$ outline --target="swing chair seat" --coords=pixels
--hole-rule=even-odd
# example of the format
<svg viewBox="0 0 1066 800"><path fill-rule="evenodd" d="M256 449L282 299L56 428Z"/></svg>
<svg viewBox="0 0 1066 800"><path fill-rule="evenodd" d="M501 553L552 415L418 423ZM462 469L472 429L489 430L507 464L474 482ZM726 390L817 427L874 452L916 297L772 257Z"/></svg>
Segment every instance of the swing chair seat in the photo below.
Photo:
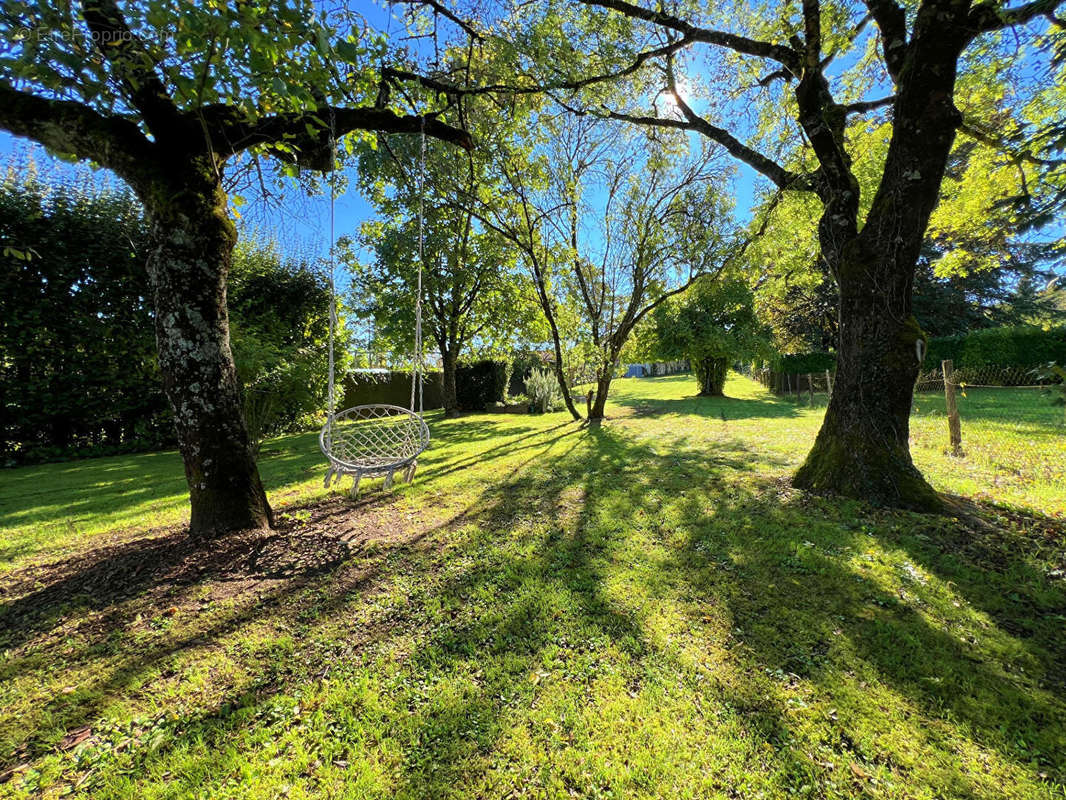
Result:
<svg viewBox="0 0 1066 800"><path fill-rule="evenodd" d="M386 476L386 489L391 487L394 474L401 471L408 482L412 481L418 457L428 446L430 439L429 429L425 421L419 414L399 406L383 404L369 404L346 409L330 416L320 432L319 441L321 450L330 464L324 485L328 488L334 478L344 475L351 475L355 478L351 494L357 497L359 481L362 477Z"/></svg>

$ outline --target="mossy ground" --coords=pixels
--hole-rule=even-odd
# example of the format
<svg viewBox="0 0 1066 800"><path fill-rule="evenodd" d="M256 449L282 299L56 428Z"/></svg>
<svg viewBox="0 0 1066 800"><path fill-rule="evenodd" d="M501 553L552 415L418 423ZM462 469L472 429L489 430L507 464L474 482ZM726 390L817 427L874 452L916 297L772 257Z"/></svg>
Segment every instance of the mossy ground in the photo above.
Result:
<svg viewBox="0 0 1066 800"><path fill-rule="evenodd" d="M275 538L235 540L204 555L181 536L183 477L175 454L155 454L5 472L0 490L0 548L4 558L0 680L0 795L19 797L722 797L1049 798L1066 796L1066 553L1061 516L1066 488L1050 481L1007 485L1008 507L979 506L968 521L874 510L859 503L812 497L788 488L788 479L814 439L821 412L772 397L751 381L732 376L724 398L698 398L692 377L618 381L603 427L583 430L564 415L431 417L433 441L413 485L365 495L357 504L324 496L313 434L281 438L264 446L263 475L284 527ZM998 490L919 437L914 458L938 489Z"/></svg>

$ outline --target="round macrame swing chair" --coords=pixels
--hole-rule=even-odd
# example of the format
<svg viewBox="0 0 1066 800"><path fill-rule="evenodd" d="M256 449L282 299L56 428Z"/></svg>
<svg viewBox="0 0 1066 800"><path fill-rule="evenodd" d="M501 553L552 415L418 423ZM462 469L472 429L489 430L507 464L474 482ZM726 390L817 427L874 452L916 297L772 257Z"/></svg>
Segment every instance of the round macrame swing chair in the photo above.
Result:
<svg viewBox="0 0 1066 800"><path fill-rule="evenodd" d="M346 474L352 476L351 498L357 498L362 477L385 476L384 489L391 489L397 472L409 483L413 480L419 455L427 448L430 438L429 428L422 416L423 406L422 379L423 356L421 303L423 247L425 156L425 134L423 121L419 178L418 250L418 277L415 304L415 335L410 408L387 404L367 404L336 411L334 348L337 323L334 268L334 246L335 172L330 175L330 228L329 273L330 300L328 370L328 415L319 437L320 447L329 464L324 481L326 488ZM331 112L330 130L334 161L336 157L335 123Z"/></svg>

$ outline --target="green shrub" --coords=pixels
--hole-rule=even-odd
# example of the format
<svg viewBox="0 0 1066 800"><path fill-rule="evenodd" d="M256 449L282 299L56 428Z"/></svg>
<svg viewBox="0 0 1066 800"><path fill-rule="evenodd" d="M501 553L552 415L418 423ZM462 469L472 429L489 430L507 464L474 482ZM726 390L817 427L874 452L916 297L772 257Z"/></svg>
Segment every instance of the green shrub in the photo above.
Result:
<svg viewBox="0 0 1066 800"><path fill-rule="evenodd" d="M938 368L943 360L951 359L955 368L963 368L989 366L1010 367L1033 367L1050 362L1066 360L1066 326L1046 330L1033 326L1006 326L975 331L968 334L931 339L923 367L927 369Z"/></svg>
<svg viewBox="0 0 1066 800"><path fill-rule="evenodd" d="M533 350L516 350L511 356L511 376L508 391L509 395L519 395L525 391L525 381L534 369L544 368L544 361L540 354Z"/></svg>
<svg viewBox="0 0 1066 800"><path fill-rule="evenodd" d="M547 370L533 369L526 381L526 391L532 406L542 412L546 413L563 406L563 399L556 376Z"/></svg>
<svg viewBox="0 0 1066 800"><path fill-rule="evenodd" d="M468 364L458 366L456 373L456 396L458 407L463 410L474 411L483 411L488 404L505 401L510 375L510 361L485 359Z"/></svg>

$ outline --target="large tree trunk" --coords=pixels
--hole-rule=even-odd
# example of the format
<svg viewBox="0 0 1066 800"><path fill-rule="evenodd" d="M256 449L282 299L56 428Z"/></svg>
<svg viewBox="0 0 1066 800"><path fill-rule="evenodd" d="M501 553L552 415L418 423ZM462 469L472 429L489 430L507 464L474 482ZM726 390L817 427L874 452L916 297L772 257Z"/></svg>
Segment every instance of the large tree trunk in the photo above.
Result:
<svg viewBox="0 0 1066 800"><path fill-rule="evenodd" d="M692 366L700 388L699 396L722 396L724 392L724 382L728 367L728 361L724 358L705 357L693 359Z"/></svg>
<svg viewBox="0 0 1066 800"><path fill-rule="evenodd" d="M446 417L457 417L459 413L457 398L456 376L457 370L457 354L454 348L443 348L442 357L442 393L443 405Z"/></svg>
<svg viewBox="0 0 1066 800"><path fill-rule="evenodd" d="M839 316L838 365L832 396L814 447L793 480L797 487L815 491L830 491L884 505L929 511L940 508L940 499L912 463L909 448L909 421L914 383L920 366L920 343L925 337L911 312L911 271L899 270L870 258L855 257L838 273L841 292Z"/></svg>
<svg viewBox="0 0 1066 800"><path fill-rule="evenodd" d="M815 445L793 481L797 487L843 494L878 504L929 511L941 510L943 503L912 463L909 448L909 419L914 383L921 364L916 342L925 337L912 314L912 286L915 267L931 213L937 203L945 168L961 117L953 102L958 57L972 33L965 21L966 4L954 4L951 9L932 3L922 4L915 21L913 39L898 67L898 84L893 113L893 130L880 183L860 233L843 235L833 221L850 216L838 210L858 201L846 186L826 194L820 233L821 250L840 288L837 376L830 403Z"/></svg>
<svg viewBox="0 0 1066 800"><path fill-rule="evenodd" d="M272 514L254 460L240 406L236 376L229 341L226 281L237 233L226 212L226 198L207 158L180 165L151 192L141 192L152 227L152 247L147 264L154 294L157 342L164 389L171 407L190 492L191 508L190 534L207 538L235 530L272 526Z"/></svg>

